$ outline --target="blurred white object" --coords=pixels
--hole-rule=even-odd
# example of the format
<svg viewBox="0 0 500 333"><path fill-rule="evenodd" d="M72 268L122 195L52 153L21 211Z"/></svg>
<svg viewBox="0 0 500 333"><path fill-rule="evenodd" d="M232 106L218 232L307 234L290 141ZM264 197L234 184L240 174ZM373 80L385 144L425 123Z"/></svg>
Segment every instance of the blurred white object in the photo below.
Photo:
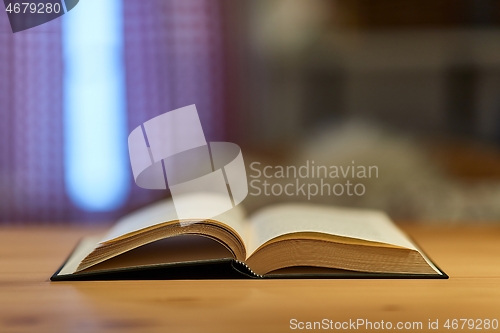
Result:
<svg viewBox="0 0 500 333"><path fill-rule="evenodd" d="M348 165L355 161L356 165L377 165L380 177L354 180L365 184L366 192L363 196L315 197L316 201L332 204L375 208L384 210L394 218L412 220L449 222L454 221L500 221L500 181L484 181L466 182L447 176L429 156L423 146L410 137L395 133L364 122L352 121L322 132L307 142L295 159L298 164L306 160L314 160L317 165Z"/></svg>

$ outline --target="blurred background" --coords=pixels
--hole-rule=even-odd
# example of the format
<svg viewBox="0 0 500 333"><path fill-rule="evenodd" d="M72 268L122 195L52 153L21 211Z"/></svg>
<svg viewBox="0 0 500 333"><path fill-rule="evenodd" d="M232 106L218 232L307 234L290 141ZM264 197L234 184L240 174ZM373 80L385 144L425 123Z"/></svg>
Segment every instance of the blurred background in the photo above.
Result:
<svg viewBox="0 0 500 333"><path fill-rule="evenodd" d="M208 141L230 141L241 145L246 164L257 161L265 165L303 165L308 159L322 165L378 165L379 177L363 180L367 190L364 196L316 196L311 201L335 205L383 209L395 219L439 223L500 221L500 0L408 0L254 0L242 1L220 0L81 0L77 7L59 19L13 35L6 14L0 12L0 221L5 224L44 223L102 223L169 195L168 191L144 190L134 184L128 159L127 136L134 128L157 115L190 104L196 104ZM250 211L273 202L291 200L287 197L248 196L244 203ZM292 200L308 200L297 196Z"/></svg>

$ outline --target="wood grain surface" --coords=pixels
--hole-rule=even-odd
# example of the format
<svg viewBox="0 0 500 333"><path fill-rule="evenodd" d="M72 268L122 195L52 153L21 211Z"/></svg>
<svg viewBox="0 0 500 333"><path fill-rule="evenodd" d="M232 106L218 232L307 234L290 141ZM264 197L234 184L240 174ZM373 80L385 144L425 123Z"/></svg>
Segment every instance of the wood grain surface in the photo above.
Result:
<svg viewBox="0 0 500 333"><path fill-rule="evenodd" d="M447 319L500 319L500 226L464 226L454 227L410 226L402 226L449 276L450 280L279 280L209 281L124 281L90 282L50 282L49 277L62 263L82 236L100 232L101 229L49 227L0 228L0 332L268 332L291 331L290 319L303 322L327 319L334 323L360 319L371 321L398 322L423 322L422 332L427 330L429 321L439 320L440 331L453 331L442 328Z"/></svg>

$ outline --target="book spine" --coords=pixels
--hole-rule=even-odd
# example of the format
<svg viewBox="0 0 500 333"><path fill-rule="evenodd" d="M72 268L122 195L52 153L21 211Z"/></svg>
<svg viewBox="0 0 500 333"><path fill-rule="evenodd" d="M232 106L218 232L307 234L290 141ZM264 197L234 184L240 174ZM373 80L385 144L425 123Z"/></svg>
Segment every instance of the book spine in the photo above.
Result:
<svg viewBox="0 0 500 333"><path fill-rule="evenodd" d="M252 277L259 278L263 278L263 276L256 273L249 267L246 263L236 259L233 259L235 263L239 264L239 265L243 266L246 272L243 273L246 273ZM237 269L239 270L236 266L235 269Z"/></svg>

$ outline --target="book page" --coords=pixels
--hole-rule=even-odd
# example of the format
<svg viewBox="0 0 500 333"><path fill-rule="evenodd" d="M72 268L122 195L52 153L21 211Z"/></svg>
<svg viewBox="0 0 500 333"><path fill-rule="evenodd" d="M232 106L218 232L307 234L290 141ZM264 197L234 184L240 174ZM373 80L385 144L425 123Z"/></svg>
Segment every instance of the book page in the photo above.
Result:
<svg viewBox="0 0 500 333"><path fill-rule="evenodd" d="M100 241L100 243L108 242L125 235L136 232L167 222L174 222L178 220L174 204L172 199L166 199L143 208L121 218ZM241 205L233 208L211 219L221 222L229 226L237 232L242 239L246 239L245 212ZM218 205L219 201L217 197L207 195L203 200L204 204L214 206ZM193 207L191 211L192 215L192 220L197 220L201 221L200 216L202 216L197 209L197 207ZM203 212L203 206L199 209Z"/></svg>
<svg viewBox="0 0 500 333"><path fill-rule="evenodd" d="M301 232L314 232L388 244L416 250L415 245L394 225L386 214L380 211L372 210L340 208L309 204L290 204L274 205L258 212L250 218L252 234L248 237L247 253L248 257L260 246L274 238L287 234Z"/></svg>
<svg viewBox="0 0 500 333"><path fill-rule="evenodd" d="M97 245L99 241L99 236L95 236L91 237L87 237L80 241L80 242L77 246L64 265L57 275L61 275L72 274L76 272L79 264L84 258L94 250Z"/></svg>

